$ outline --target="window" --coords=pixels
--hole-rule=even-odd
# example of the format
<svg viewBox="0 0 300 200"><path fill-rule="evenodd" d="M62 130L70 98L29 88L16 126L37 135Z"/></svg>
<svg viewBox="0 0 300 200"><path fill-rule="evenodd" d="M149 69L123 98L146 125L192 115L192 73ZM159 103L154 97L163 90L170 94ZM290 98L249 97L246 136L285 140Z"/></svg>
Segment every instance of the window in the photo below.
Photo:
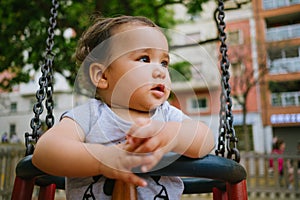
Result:
<svg viewBox="0 0 300 200"><path fill-rule="evenodd" d="M17 103L16 102L12 102L10 105L10 112L13 113L17 112Z"/></svg>
<svg viewBox="0 0 300 200"><path fill-rule="evenodd" d="M300 47L293 47L295 48L284 49L285 57L287 58L291 58L300 57L299 55Z"/></svg>
<svg viewBox="0 0 300 200"><path fill-rule="evenodd" d="M198 97L196 98L192 98L188 99L188 104L187 102L188 108L188 112L192 112L193 113L202 111L206 111L208 109L208 105L207 98L203 97Z"/></svg>
<svg viewBox="0 0 300 200"><path fill-rule="evenodd" d="M298 46L291 46L289 47L283 48L273 47L275 48L271 47L270 48L268 51L268 57L271 61L271 62L275 60L289 58L299 58L300 56L300 47Z"/></svg>
<svg viewBox="0 0 300 200"><path fill-rule="evenodd" d="M289 106L299 106L300 104L300 92L283 92L281 93L272 93L271 98L271 102L272 106L280 106L284 107Z"/></svg>
<svg viewBox="0 0 300 200"><path fill-rule="evenodd" d="M296 105L296 100L294 95L284 95L284 101L286 106L291 106Z"/></svg>
<svg viewBox="0 0 300 200"><path fill-rule="evenodd" d="M268 83L269 89L272 93L293 92L298 92L299 90L300 80L295 80L291 81L281 81L279 82L275 81L271 81Z"/></svg>
<svg viewBox="0 0 300 200"><path fill-rule="evenodd" d="M234 31L229 31L228 34L228 43L231 45L236 45L243 44L242 32L240 30L236 30Z"/></svg>
<svg viewBox="0 0 300 200"><path fill-rule="evenodd" d="M273 93L271 97L271 102L272 106L281 106L282 104L281 97L280 93Z"/></svg>
<svg viewBox="0 0 300 200"><path fill-rule="evenodd" d="M278 74L296 72L300 70L300 66L299 47L291 47L283 49L276 48L278 47L272 48L270 46L270 50L268 50L268 56L267 65L270 74Z"/></svg>
<svg viewBox="0 0 300 200"><path fill-rule="evenodd" d="M9 128L10 136L11 136L15 134L16 134L16 124L10 124L10 130Z"/></svg>

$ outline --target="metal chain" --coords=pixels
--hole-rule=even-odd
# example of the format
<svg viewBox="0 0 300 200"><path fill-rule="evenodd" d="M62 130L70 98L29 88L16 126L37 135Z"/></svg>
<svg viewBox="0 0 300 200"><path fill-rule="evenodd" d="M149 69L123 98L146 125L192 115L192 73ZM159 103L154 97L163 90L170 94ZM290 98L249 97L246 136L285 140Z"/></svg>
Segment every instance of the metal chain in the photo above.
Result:
<svg viewBox="0 0 300 200"><path fill-rule="evenodd" d="M31 155L34 150L34 145L37 141L40 136L41 132L42 120L41 122L40 116L43 112L44 108L43 106L43 102L46 98L45 106L47 110L47 114L46 117L45 122L48 128L52 127L54 123L53 109L54 105L53 98L52 93L53 95L53 66L54 54L52 51L54 44L54 32L56 25L56 20L58 12L57 11L59 4L57 0L52 0L52 6L50 11L51 15L49 19L48 36L46 42L46 51L44 63L41 67L42 76L39 79L39 88L36 93L36 98L37 102L33 106L34 117L30 120L30 126L32 130L31 134L27 132L25 134L25 141L26 151L25 155Z"/></svg>
<svg viewBox="0 0 300 200"><path fill-rule="evenodd" d="M47 97L45 105L47 110L47 115L45 121L48 128L50 128L53 126L54 122L53 108L54 106L53 95L53 68L54 54L52 51L54 44L54 33L57 22L56 20L58 13L57 9L59 5L57 0L52 0L51 16L49 20L50 25L48 29L48 37L46 41L47 46L46 49L45 65L44 63L45 68L48 68L47 78L48 84L46 88Z"/></svg>
<svg viewBox="0 0 300 200"><path fill-rule="evenodd" d="M237 144L238 140L235 134L235 131L233 125L233 117L231 107L232 109L232 100L230 95L231 89L229 82L230 77L229 68L230 64L227 53L228 48L226 42L226 34L225 32L226 24L224 20L225 16L224 7L224 0L218 0L218 22L219 38L221 43L220 48L220 52L222 56L220 63L221 73L221 93L220 98L221 106L219 114L220 118L219 125L219 131L218 146L216 151L216 155L220 155L224 156L227 149L227 158L233 159L237 162L241 161L240 160L240 154L237 148Z"/></svg>

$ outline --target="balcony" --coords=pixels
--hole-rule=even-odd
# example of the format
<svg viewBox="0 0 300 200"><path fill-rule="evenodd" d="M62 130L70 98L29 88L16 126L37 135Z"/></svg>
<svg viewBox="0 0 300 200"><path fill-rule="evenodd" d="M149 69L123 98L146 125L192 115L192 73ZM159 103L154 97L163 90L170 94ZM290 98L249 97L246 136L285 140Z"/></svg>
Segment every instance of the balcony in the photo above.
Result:
<svg viewBox="0 0 300 200"><path fill-rule="evenodd" d="M274 9L282 7L290 6L296 4L300 4L300 0L263 0L263 9L267 10Z"/></svg>
<svg viewBox="0 0 300 200"><path fill-rule="evenodd" d="M296 92L288 92L276 93L272 93L271 98L271 102L272 106L277 107L297 106L300 106L300 92L298 91Z"/></svg>
<svg viewBox="0 0 300 200"><path fill-rule="evenodd" d="M292 58L285 58L273 60L272 62L270 61L268 62L269 70L269 74L285 74L289 73L300 72L300 57L296 57Z"/></svg>
<svg viewBox="0 0 300 200"><path fill-rule="evenodd" d="M295 38L299 38L300 36L300 24L294 24L296 25L291 25L283 26L272 28L268 28L266 32L266 41L270 42L273 41L280 41Z"/></svg>

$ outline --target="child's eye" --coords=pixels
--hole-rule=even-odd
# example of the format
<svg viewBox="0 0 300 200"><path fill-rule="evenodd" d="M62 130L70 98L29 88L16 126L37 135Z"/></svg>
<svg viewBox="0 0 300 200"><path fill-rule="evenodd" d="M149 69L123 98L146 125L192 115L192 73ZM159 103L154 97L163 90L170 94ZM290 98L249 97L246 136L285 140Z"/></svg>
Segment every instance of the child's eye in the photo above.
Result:
<svg viewBox="0 0 300 200"><path fill-rule="evenodd" d="M161 64L162 66L167 68L169 63L167 62L169 61L162 61Z"/></svg>
<svg viewBox="0 0 300 200"><path fill-rule="evenodd" d="M143 62L149 63L150 61L150 60L149 56L143 56L139 58L138 61Z"/></svg>

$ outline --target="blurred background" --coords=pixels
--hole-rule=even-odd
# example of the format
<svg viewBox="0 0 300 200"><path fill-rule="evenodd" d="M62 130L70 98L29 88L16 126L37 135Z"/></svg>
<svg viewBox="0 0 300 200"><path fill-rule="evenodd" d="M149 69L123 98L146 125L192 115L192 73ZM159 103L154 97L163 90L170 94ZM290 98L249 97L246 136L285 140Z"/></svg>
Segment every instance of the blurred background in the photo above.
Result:
<svg viewBox="0 0 300 200"><path fill-rule="evenodd" d="M247 183L249 198L297 199L300 195L299 184L300 152L300 0L226 0L225 5L225 16L228 51L230 62L230 78L235 132L238 139L238 148L241 152L241 163L247 169L248 175ZM80 103L83 97L74 95L73 88L78 68L75 62L74 55L76 44L85 28L89 26L93 14L108 17L122 15L141 15L150 18L165 30L170 43L170 52L171 58L170 71L173 83L173 94L169 101L191 117L202 120L210 126L214 133L217 141L219 129L220 89L219 50L220 43L216 18L217 14L217 0L113 0L109 1L99 0L60 0L59 4L53 51L55 55L54 69L54 112L56 123L62 113ZM31 131L30 122L33 116L33 106L36 101L36 92L39 87L40 69L44 59L51 4L49 0L30 1L10 0L1 0L0 5L0 119L1 149L0 158L1 164L0 199L9 199L13 181L15 164L24 155L24 134ZM284 173L280 174L269 163L278 141L285 141L281 156L284 160ZM199 196L186 197L187 198L204 198ZM40 132L44 131L44 120Z"/></svg>

